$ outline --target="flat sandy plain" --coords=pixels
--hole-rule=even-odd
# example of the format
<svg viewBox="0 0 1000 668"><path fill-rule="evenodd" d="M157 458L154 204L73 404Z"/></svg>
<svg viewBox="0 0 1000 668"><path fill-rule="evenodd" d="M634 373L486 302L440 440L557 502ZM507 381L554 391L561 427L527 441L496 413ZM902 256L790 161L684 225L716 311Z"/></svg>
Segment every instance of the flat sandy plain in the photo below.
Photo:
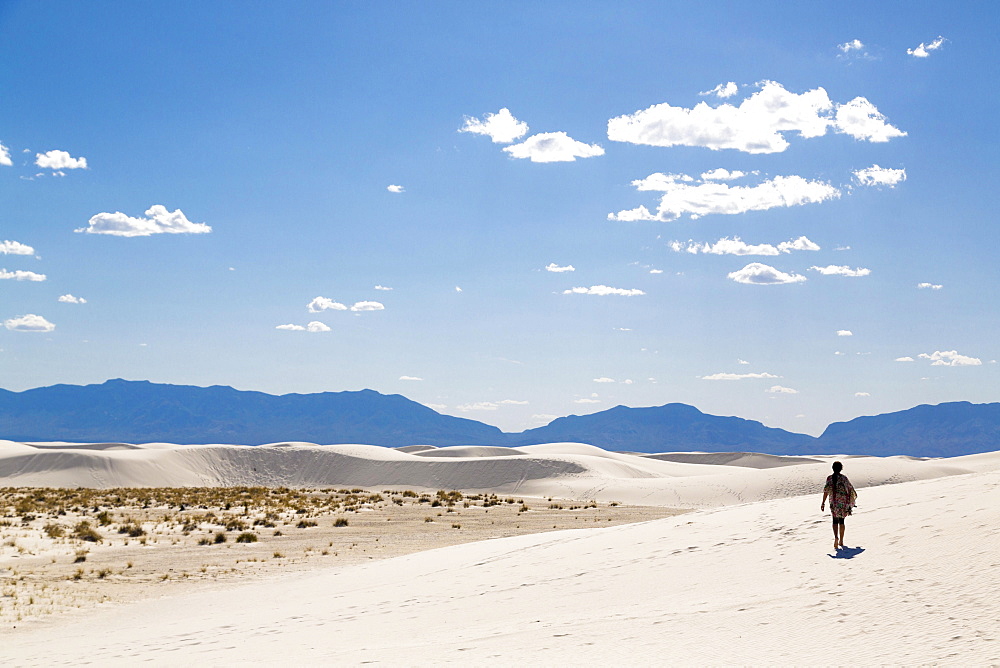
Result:
<svg viewBox="0 0 1000 668"><path fill-rule="evenodd" d="M0 664L9 665L257 664L262 665L539 665L870 664L1000 665L1000 452L947 459L844 457L845 471L859 491L859 509L848 521L847 550L833 551L829 519L818 504L832 457L777 457L747 453L676 453L642 456L565 443L516 448L386 448L289 443L255 447L225 445L31 444L0 442L0 486L10 487L0 499L4 537L0 563L4 607ZM87 541L84 521L101 534L101 542ZM79 496L62 504L48 498L61 493ZM257 542L237 543L242 533L255 533Z"/></svg>

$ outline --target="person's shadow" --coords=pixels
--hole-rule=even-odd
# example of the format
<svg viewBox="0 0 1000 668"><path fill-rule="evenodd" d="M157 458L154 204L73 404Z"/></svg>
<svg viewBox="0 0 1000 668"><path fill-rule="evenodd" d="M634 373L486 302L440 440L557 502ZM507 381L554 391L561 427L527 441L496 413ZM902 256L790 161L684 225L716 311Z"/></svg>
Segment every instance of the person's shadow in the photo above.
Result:
<svg viewBox="0 0 1000 668"><path fill-rule="evenodd" d="M835 554L829 554L830 557L836 559L851 559L865 551L863 547L854 547L852 548L844 547L837 550Z"/></svg>

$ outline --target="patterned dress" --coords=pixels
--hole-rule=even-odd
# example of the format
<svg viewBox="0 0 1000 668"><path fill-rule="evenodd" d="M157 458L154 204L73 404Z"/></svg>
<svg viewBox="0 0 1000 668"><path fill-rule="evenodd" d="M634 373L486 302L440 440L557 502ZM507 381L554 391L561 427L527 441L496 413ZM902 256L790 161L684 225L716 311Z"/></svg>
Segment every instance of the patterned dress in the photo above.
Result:
<svg viewBox="0 0 1000 668"><path fill-rule="evenodd" d="M827 477L823 493L829 495L830 503L830 509L833 517L838 518L842 518L852 514L852 508L855 504L857 496L856 492L846 475L840 474L837 477L837 485L833 485L834 474Z"/></svg>

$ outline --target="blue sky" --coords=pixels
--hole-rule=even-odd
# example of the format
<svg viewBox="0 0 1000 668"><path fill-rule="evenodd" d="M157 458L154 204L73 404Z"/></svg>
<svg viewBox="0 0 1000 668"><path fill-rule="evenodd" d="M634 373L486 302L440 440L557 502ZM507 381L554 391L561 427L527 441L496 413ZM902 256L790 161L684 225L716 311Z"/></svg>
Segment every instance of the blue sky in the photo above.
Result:
<svg viewBox="0 0 1000 668"><path fill-rule="evenodd" d="M991 186L997 179L997 13L993 3L593 3L589 2L437 3L3 3L0 16L0 387L16 391L58 383L97 383L115 377L285 393L375 389L513 431L541 425L558 416L674 402L815 435L831 422L928 403L1000 401L996 251L1000 247Z"/></svg>

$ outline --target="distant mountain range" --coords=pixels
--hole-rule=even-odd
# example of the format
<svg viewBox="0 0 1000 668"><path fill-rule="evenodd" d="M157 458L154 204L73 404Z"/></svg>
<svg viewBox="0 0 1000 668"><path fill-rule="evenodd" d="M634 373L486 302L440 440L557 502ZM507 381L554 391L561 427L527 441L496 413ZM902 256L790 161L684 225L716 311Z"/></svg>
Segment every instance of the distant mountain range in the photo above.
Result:
<svg viewBox="0 0 1000 668"><path fill-rule="evenodd" d="M1000 403L976 404L961 402L919 406L908 410L831 424L819 438L769 427L748 419L708 415L691 406L677 403L645 408L617 407L589 415L560 417L546 426L517 433L507 433L478 421L444 415L399 395L385 395L371 390L278 396L217 386L207 388L159 384L143 381L110 380L102 384L82 386L59 385L18 392L0 390L0 439L19 441L226 443L255 445L284 441L304 441L322 444L357 443L394 447L413 445L474 445L513 446L566 441L586 443L610 450L648 453L679 451L731 452L748 451L772 454L834 454L907 455L941 457L1000 450Z"/></svg>

